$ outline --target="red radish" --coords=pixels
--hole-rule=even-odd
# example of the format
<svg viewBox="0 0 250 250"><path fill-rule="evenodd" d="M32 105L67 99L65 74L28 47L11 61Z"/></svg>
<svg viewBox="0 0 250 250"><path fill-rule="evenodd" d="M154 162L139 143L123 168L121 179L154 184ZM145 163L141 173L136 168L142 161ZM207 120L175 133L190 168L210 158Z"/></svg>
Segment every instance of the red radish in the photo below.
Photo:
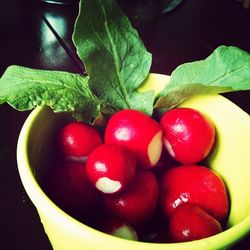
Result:
<svg viewBox="0 0 250 250"><path fill-rule="evenodd" d="M191 203L184 203L177 208L171 217L169 223L169 229L168 233L170 241L175 242L182 242L196 240L204 238L220 233L222 230L221 224L213 217L199 207Z"/></svg>
<svg viewBox="0 0 250 250"><path fill-rule="evenodd" d="M160 158L162 150L162 130L160 126L154 119L147 115L142 112L135 110L121 110L112 116L108 122L105 133L105 143L114 143L127 146L130 149L136 154L140 165L145 168L155 166Z"/></svg>
<svg viewBox="0 0 250 250"><path fill-rule="evenodd" d="M136 231L134 227L128 223L120 219L116 218L107 218L102 221L101 220L101 225L100 230L111 235L122 238L132 240L138 241L138 236Z"/></svg>
<svg viewBox="0 0 250 250"><path fill-rule="evenodd" d="M144 170L140 170L137 175L136 179L128 189L121 193L113 195L106 195L104 198L104 203L106 208L109 213L124 220L133 225L137 225L144 222L149 219L152 215L156 207L158 200L158 184L154 175L150 171Z"/></svg>
<svg viewBox="0 0 250 250"><path fill-rule="evenodd" d="M92 185L87 178L85 164L77 162L67 162L57 166L52 169L43 180L42 183L43 188L51 199L64 210L73 216L79 217L83 217L89 213L94 207L97 203L99 195L95 188Z"/></svg>
<svg viewBox="0 0 250 250"><path fill-rule="evenodd" d="M196 163L204 159L208 155L211 150L214 143L215 137L215 128L211 120L203 115L199 111L189 108L175 108L164 113L160 121L160 123L163 129L163 140L165 147L171 156L176 160L182 163Z"/></svg>
<svg viewBox="0 0 250 250"><path fill-rule="evenodd" d="M136 159L134 155L130 150L125 147L121 145L111 144L102 144L93 150L89 156L87 161L86 166L87 175L89 179L95 186L98 190L102 192L111 194L119 192L125 189L134 179L136 175Z"/></svg>
<svg viewBox="0 0 250 250"><path fill-rule="evenodd" d="M88 124L80 122L71 122L62 128L59 133L58 140L58 144L59 150L65 159L72 159L78 161L85 161L90 152L97 146L102 144L102 139L98 131L92 126Z"/></svg>
<svg viewBox="0 0 250 250"><path fill-rule="evenodd" d="M216 173L212 170L206 167L202 166L195 165L189 166L180 166L174 167L166 171L161 180L160 187L161 205L165 215L168 217L170 217L176 208L181 204L187 202L191 202L199 206L214 217L221 222L227 217L229 208L229 202L226 187L222 178Z"/></svg>

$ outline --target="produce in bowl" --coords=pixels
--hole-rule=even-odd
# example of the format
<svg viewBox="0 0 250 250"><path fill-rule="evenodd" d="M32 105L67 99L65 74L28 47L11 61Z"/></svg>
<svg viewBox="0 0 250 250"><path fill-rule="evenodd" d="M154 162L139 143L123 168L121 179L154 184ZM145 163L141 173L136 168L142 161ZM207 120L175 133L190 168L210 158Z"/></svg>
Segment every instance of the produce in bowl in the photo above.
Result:
<svg viewBox="0 0 250 250"><path fill-rule="evenodd" d="M187 164L195 163L200 161L204 159L210 152L213 146L215 140L215 136L216 132L213 123L209 119L202 114L196 110L188 108L176 108L166 112L165 112L161 118L160 123L164 131L163 140L166 149L171 156L178 161Z"/></svg>
<svg viewBox="0 0 250 250"><path fill-rule="evenodd" d="M74 27L73 40L79 56L86 68L86 74L26 68L21 66L9 66L0 80L0 103L6 102L18 110L35 109L24 124L18 144L18 165L22 181L29 195L36 206L44 224L45 229L55 249L109 249L115 245L121 249L180 249L214 249L227 247L249 232L249 201L241 197L248 197L249 159L246 143L249 133L249 115L218 94L225 92L250 89L250 55L239 48L232 46L220 46L204 60L184 64L177 67L170 76L150 74L152 55L146 50L137 32L114 0L93 1L81 0L79 7L79 13ZM189 168L189 164L205 165L210 167L224 180L219 189L223 191L221 206L223 211L211 212L210 208L198 202L199 198L209 198L207 191L197 197L190 191L183 191L171 202L175 207L175 212L165 213L166 218L160 217L165 210L159 204L163 194L158 179L164 179L162 172L168 171L172 167L162 161L167 150L162 150L163 143L174 161L180 161L177 167L184 164L185 170ZM176 150L174 141L168 136L163 117L177 108L187 107L199 112L214 124L203 131L207 136L205 143L201 140L202 150L183 157L189 150L191 144L184 149ZM158 234L162 236L163 222L171 219L171 213L177 213L177 209L183 207L183 203L192 204L197 207L184 210L197 211L203 218L211 216L222 225L221 230L211 230L208 234L198 230L195 237L186 237L192 242L168 244L169 239L175 239L173 230L163 230L171 232L171 238L159 239ZM128 228L138 231L132 241L121 239L96 230L102 228L98 223L105 215L119 217ZM88 133L89 140L75 140L71 133L61 135L59 143L57 133L71 120L83 122L85 127L93 126L100 131L100 136ZM97 193L93 208L90 199L80 204L73 196L91 192L82 190L90 185L94 197ZM140 118L124 118L121 127L115 118L123 113L140 114ZM87 170L84 175L84 186L79 180L80 174L76 174L79 169ZM113 167L117 159L108 155L116 155L120 168ZM77 209L73 213L70 207L73 202ZM65 199L60 190L72 197ZM196 142L201 138L193 133L188 133L194 136ZM163 242L162 244L146 243L144 241ZM98 149L103 153L95 155L91 155ZM207 237L196 241L199 234ZM132 126L123 126L127 119L130 125L134 122ZM211 182L204 181L208 186L214 188ZM178 131L183 130L183 126L176 125ZM60 172L53 175L54 168ZM129 160L130 164L125 164L125 158ZM121 153L115 154L118 147ZM71 165L77 166L72 171ZM49 184L45 183L53 177ZM72 183L71 189L66 187ZM59 146L57 152L55 145ZM158 221L161 227L157 227Z"/></svg>
<svg viewBox="0 0 250 250"><path fill-rule="evenodd" d="M146 168L154 167L156 165L160 158L162 150L162 129L160 125L151 117L140 111L132 109L126 109L118 112L112 116L109 120L105 129L105 143L113 143L126 146L128 148L137 156L138 163L141 167Z"/></svg>
<svg viewBox="0 0 250 250"><path fill-rule="evenodd" d="M211 118L214 122L216 128L217 134L216 146L209 157L208 162L212 169L221 175L226 184L230 197L230 208L228 222L221 233L199 240L181 243L162 243L162 232L153 232L153 234L148 236L147 240L158 243L148 243L132 240L127 240L100 232L103 228L93 229L91 222L91 227L86 224L79 221L70 216L54 203L40 187L42 176L46 175L44 167L48 165L43 161L54 151L50 151L51 143L56 135L58 124L64 124L65 120L65 114L56 114L46 107L40 107L35 109L31 114L25 123L19 138L18 149L18 165L22 181L31 199L36 206L41 217L46 231L52 244L55 249L66 249L73 248L78 250L87 247L90 249L110 249L113 245L126 249L130 248L137 249L180 249L218 249L230 246L248 234L250 224L249 205L249 199L242 200L242 195L248 198L249 194L248 186L250 175L248 168L250 159L247 153L246 138L250 138L249 131L249 115L239 109L236 105L219 95L214 95L210 96L197 96L189 99L181 105L187 107L191 107L200 110ZM234 138L235 144L229 143L232 137L231 130L235 131ZM154 223L151 228L155 229L159 222L157 217ZM41 127L40 124L46 117L46 126ZM235 162L241 163L238 167L239 171L235 171ZM101 211L100 206L95 214L97 219ZM228 155L228 150L232 150L238 153ZM224 130L225 121L228 129ZM238 146L244 150L237 151ZM241 135L244 130L244 139Z"/></svg>

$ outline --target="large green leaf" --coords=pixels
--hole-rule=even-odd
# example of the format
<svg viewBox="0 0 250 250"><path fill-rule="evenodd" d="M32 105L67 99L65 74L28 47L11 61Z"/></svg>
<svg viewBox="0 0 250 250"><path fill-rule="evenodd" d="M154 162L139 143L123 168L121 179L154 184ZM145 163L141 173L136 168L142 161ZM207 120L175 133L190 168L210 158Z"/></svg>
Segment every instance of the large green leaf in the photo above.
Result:
<svg viewBox="0 0 250 250"><path fill-rule="evenodd" d="M214 94L242 90L250 90L250 54L234 46L220 46L204 60L183 64L176 68L171 74L170 81L162 91L155 105L156 108L172 108L192 95L209 94Z"/></svg>
<svg viewBox="0 0 250 250"><path fill-rule="evenodd" d="M59 112L66 111L64 112L82 113L82 119L89 122L93 121L99 114L103 103L93 95L88 86L88 77L84 77L78 74L59 71L30 69L29 68L18 66L9 66L0 80L0 103L6 102L16 109L19 110L28 110L37 106L46 105L50 106L55 112Z"/></svg>
<svg viewBox="0 0 250 250"><path fill-rule="evenodd" d="M151 54L147 52L136 30L131 25L129 20L120 9L115 0L85 0L80 2L80 11L76 21L73 35L73 39L77 52L84 63L88 74L90 77L89 84L95 95L105 100L120 109L124 109L128 108L141 110L149 114L153 113L152 112L154 96L152 92L142 93L138 93L135 91L147 76L149 72L151 64Z"/></svg>

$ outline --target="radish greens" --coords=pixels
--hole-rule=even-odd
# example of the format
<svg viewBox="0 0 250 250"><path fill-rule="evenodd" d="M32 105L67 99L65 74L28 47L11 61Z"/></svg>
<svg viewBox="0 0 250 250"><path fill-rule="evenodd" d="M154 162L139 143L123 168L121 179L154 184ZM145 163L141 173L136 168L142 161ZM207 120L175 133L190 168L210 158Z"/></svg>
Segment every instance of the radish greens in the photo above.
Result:
<svg viewBox="0 0 250 250"><path fill-rule="evenodd" d="M151 115L154 108L162 108L169 109L177 105L190 96L200 94L211 94L250 89L250 54L234 46L220 46L204 60L186 63L176 68L171 74L170 81L155 99L153 91L141 92L137 91L150 72L152 56L145 47L137 32L132 26L128 18L122 11L115 0L80 0L78 17L76 19L72 38L80 58L83 62L88 75L58 71L33 69L15 65L9 66L0 79L0 104L7 103L17 110L29 110L42 105L48 105L56 112L71 112L76 119L91 123L102 114L111 114L122 109L137 109Z"/></svg>

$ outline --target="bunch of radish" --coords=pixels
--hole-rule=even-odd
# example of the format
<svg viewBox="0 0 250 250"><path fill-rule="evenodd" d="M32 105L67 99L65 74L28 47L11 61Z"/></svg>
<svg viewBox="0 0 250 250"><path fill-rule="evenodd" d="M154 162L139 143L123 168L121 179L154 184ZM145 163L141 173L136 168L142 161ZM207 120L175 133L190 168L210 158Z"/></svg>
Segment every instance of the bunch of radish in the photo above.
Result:
<svg viewBox="0 0 250 250"><path fill-rule="evenodd" d="M60 163L50 168L43 185L48 195L65 211L78 218L93 218L88 221L90 225L104 232L128 239L155 242L178 242L189 241L204 238L221 232L226 222L229 210L229 199L225 184L220 176L202 163L212 150L215 143L216 131L212 121L207 117L196 110L189 108L175 108L164 113L159 121L137 110L122 110L110 117L102 133L94 126L80 122L71 122L61 128L56 139L56 144L60 154Z"/></svg>

